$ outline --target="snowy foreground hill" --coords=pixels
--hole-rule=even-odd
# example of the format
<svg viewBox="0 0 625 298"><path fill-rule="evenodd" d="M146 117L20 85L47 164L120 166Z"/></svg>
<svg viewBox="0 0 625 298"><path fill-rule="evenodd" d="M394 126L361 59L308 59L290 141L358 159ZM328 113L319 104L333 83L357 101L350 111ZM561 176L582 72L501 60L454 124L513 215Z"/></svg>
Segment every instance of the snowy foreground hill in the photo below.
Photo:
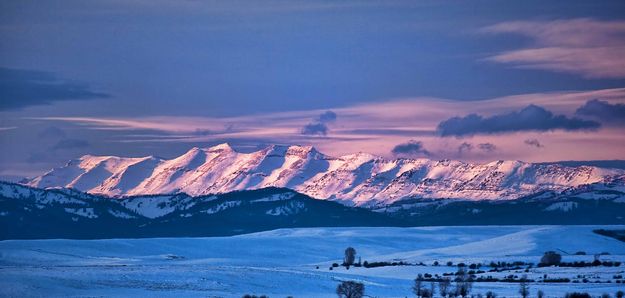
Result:
<svg viewBox="0 0 625 298"><path fill-rule="evenodd" d="M241 297L245 294L266 295L270 297L336 297L335 290L339 282L350 280L362 282L369 297L414 297L411 291L413 280L418 274L444 275L456 273L459 263L479 265L474 278L492 278L473 283L472 296L492 291L500 297L520 297L518 278L525 274L530 281L530 297L535 297L539 289L548 297L563 297L566 292L588 292L595 297L608 292L613 298L617 290L622 290L625 272L625 243L592 232L597 229L625 229L624 226L476 226L470 227L373 228L314 228L284 229L230 237L85 240L9 240L0 242L0 296L5 297L101 297ZM561 253L563 262L592 262L596 258L607 265L584 267L536 267L543 253L551 250ZM340 263L347 246L355 247L358 257L364 262L405 262L403 266L359 267L332 267L332 263ZM517 262L519 267L493 268L490 262ZM515 280L500 281L509 276L518 276Z"/></svg>
<svg viewBox="0 0 625 298"><path fill-rule="evenodd" d="M475 200L517 199L545 191L560 192L570 188L625 177L625 170L600 168L589 166L566 166L558 164L535 164L516 161L496 161L485 164L473 164L450 160L408 159L387 159L363 153L332 157L306 146L271 146L259 151L248 153L236 152L227 143L208 148L194 148L179 157L167 160L151 156L138 158L86 155L29 181L27 185L40 188L64 187L100 195L117 196L184 193L195 196L271 187L289 188L317 199L339 200L348 205L366 206L391 204L406 198L441 198Z"/></svg>
<svg viewBox="0 0 625 298"><path fill-rule="evenodd" d="M0 183L0 239L33 239L66 238L76 239L211 236L235 235L281 228L310 227L385 226L463 225L544 224L625 224L625 193L621 186L623 181L614 181L607 183L598 183L570 189L564 192L548 191L515 200L484 200L480 201L441 199L416 199L399 201L392 204L369 208L351 207L332 201L318 200L285 188L268 188L194 197L184 194L140 196L113 198L89 194L69 189L39 189L11 183Z"/></svg>

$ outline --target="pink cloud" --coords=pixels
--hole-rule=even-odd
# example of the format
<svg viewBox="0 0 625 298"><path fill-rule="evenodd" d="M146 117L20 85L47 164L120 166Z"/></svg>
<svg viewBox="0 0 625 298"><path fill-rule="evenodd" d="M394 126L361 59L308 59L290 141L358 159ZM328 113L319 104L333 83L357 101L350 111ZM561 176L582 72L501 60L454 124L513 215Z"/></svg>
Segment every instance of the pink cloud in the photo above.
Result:
<svg viewBox="0 0 625 298"><path fill-rule="evenodd" d="M526 94L475 101L458 101L436 98L407 98L378 103L365 104L331 109L338 115L327 136L321 137L301 135L301 127L326 111L326 109L273 113L224 118L196 117L176 117L110 118L68 117L36 118L40 120L69 122L89 129L108 130L127 130L128 134L118 142L184 142L191 143L224 141L241 142L248 144L268 143L313 145L323 152L335 156L357 152L365 152L390 157L393 147L413 139L421 141L433 159L458 158L470 161L486 162L498 159L515 159L529 161L551 161L565 159L606 159L625 158L625 136L621 129L605 128L592 133L564 131L540 132L521 132L498 135L477 135L461 139L440 137L435 134L436 127L441 121L451 117L477 113L487 116L518 110L530 104L538 105L558 114L573 116L576 110L590 99L597 98L614 103L625 103L625 88L591 91L574 91ZM539 139L550 144L539 150L527 150L526 139ZM465 142L474 145L475 149L458 154L458 148ZM493 144L497 151L478 150L478 144ZM153 129L154 133L140 131ZM195 133L199 130L208 133Z"/></svg>
<svg viewBox="0 0 625 298"><path fill-rule="evenodd" d="M625 78L625 21L599 21L591 19L573 19L546 22L530 21L505 22L484 28L482 32L498 34L517 34L526 36L532 39L534 43L530 47L504 52L487 58L488 61L510 64L520 68L541 69L578 74L590 78Z"/></svg>

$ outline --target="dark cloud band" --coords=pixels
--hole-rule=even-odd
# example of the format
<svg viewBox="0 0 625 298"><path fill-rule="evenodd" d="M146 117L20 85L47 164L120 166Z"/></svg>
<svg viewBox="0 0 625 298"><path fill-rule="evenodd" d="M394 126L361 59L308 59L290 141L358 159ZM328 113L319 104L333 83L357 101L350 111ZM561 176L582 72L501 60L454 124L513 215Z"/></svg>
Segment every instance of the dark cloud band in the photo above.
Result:
<svg viewBox="0 0 625 298"><path fill-rule="evenodd" d="M618 103L616 104L611 104L606 101L595 99L588 101L582 106L576 110L576 114L582 116L589 116L597 119L603 123L607 124L618 125L625 125L625 104Z"/></svg>
<svg viewBox="0 0 625 298"><path fill-rule="evenodd" d="M419 156L431 156L430 152L424 148L422 141L409 140L408 142L396 145L392 150L393 155Z"/></svg>
<svg viewBox="0 0 625 298"><path fill-rule="evenodd" d="M314 121L310 123L305 125L301 130L301 135L320 135L324 136L328 134L329 129L327 124L336 121L337 117L337 114L331 111L326 111L318 116Z"/></svg>
<svg viewBox="0 0 625 298"><path fill-rule="evenodd" d="M92 91L88 85L80 83L59 79L52 74L47 72L28 70L23 70L0 67L0 111L5 110L17 109L29 106L47 104L57 101L68 100L79 100L110 97L110 95L104 93Z"/></svg>
<svg viewBox="0 0 625 298"><path fill-rule="evenodd" d="M563 115L556 115L542 107L534 105L529 105L521 110L489 117L484 117L473 113L463 117L454 117L441 122L437 125L437 132L442 136L469 136L479 134L493 134L508 133L524 131L547 131L559 129L572 131L575 130L590 130L600 128L600 123L594 121L575 118L570 118Z"/></svg>

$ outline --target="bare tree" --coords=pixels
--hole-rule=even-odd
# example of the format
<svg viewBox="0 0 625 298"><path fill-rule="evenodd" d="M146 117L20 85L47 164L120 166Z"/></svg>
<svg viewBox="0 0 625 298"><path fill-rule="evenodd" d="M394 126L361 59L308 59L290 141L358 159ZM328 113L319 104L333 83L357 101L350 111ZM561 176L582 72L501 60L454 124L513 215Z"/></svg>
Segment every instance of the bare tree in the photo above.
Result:
<svg viewBox="0 0 625 298"><path fill-rule="evenodd" d="M538 290L537 293L537 298L544 298L544 292L542 290Z"/></svg>
<svg viewBox="0 0 625 298"><path fill-rule="evenodd" d="M364 296L364 284L352 281L345 281L343 282L337 286L336 292L339 298L360 298Z"/></svg>
<svg viewBox="0 0 625 298"><path fill-rule="evenodd" d="M356 251L354 248L350 247L349 247L345 250L344 263L347 266L353 265L355 261Z"/></svg>
<svg viewBox="0 0 625 298"><path fill-rule="evenodd" d="M417 274L419 275L415 278L413 287L412 288L413 293L418 297L422 297L424 289L423 286L423 278L422 274Z"/></svg>
<svg viewBox="0 0 625 298"><path fill-rule="evenodd" d="M459 268L458 273L457 272L458 277L456 279L456 294L459 295L464 298L468 296L469 295L472 288L473 283L472 279L463 268Z"/></svg>
<svg viewBox="0 0 625 298"><path fill-rule="evenodd" d="M527 298L529 295L529 284L527 280L527 276L525 275L523 275L519 284L519 292L523 298Z"/></svg>
<svg viewBox="0 0 625 298"><path fill-rule="evenodd" d="M429 290L431 295L430 296L430 297L434 297L435 291L436 286L434 282L430 282L430 286Z"/></svg>
<svg viewBox="0 0 625 298"><path fill-rule="evenodd" d="M451 282L450 278L443 278L438 284L439 288L439 292L441 296L442 297L446 297L449 293Z"/></svg>

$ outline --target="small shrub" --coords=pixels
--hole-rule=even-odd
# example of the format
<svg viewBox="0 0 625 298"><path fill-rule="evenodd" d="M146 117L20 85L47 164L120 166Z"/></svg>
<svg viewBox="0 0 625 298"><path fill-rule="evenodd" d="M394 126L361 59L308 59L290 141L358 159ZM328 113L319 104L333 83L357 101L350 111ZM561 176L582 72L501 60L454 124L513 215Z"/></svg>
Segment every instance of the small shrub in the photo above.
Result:
<svg viewBox="0 0 625 298"><path fill-rule="evenodd" d="M575 292L571 292L573 293L567 293L565 296L565 298L591 298L591 296L587 293Z"/></svg>

